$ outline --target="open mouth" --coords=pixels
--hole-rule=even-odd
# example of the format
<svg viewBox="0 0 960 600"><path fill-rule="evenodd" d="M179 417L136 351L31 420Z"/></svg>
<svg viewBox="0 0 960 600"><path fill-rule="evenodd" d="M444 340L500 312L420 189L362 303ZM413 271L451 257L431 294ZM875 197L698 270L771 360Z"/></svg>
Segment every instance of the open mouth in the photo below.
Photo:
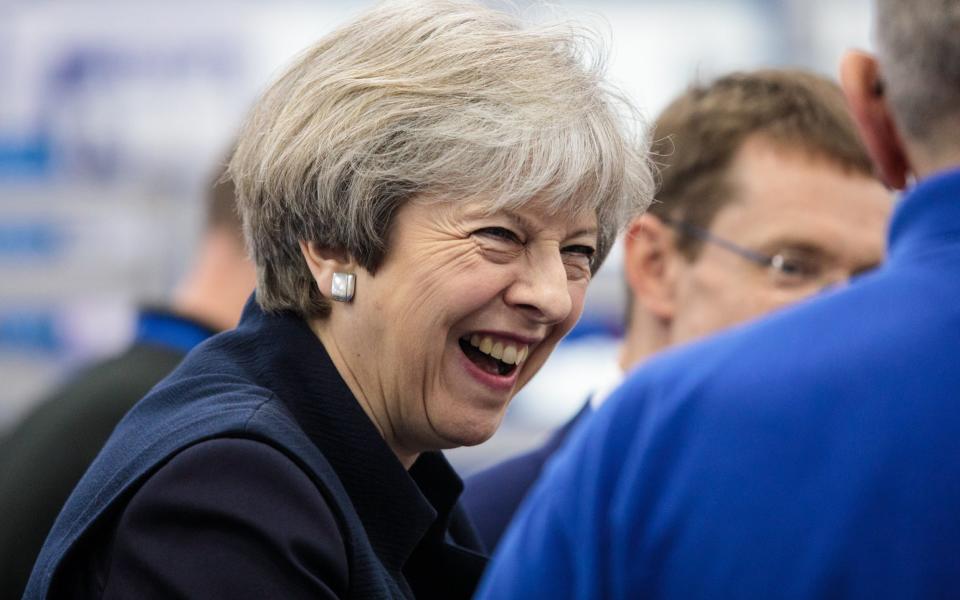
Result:
<svg viewBox="0 0 960 600"><path fill-rule="evenodd" d="M501 376L510 376L528 356L529 346L512 342L507 342L478 334L473 334L459 338L459 344L463 352L472 363L485 372Z"/></svg>

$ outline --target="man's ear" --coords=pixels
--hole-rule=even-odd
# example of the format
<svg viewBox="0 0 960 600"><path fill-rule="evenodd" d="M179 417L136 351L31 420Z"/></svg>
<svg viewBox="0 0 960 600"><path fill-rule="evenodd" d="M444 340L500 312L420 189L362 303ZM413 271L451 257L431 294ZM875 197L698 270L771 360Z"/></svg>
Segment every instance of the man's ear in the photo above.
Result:
<svg viewBox="0 0 960 600"><path fill-rule="evenodd" d="M841 60L840 77L841 85L851 112L865 146L878 169L880 178L889 186L896 189L903 189L912 170L902 139L896 127L885 95L877 61L872 55L859 51L848 51Z"/></svg>
<svg viewBox="0 0 960 600"><path fill-rule="evenodd" d="M658 318L671 321L675 312L675 288L673 264L677 251L674 244L674 231L655 216L649 213L634 219L628 226L624 241L624 266L626 283L630 288L636 308L642 307Z"/></svg>
<svg viewBox="0 0 960 600"><path fill-rule="evenodd" d="M321 294L327 299L331 298L332 279L334 273L355 273L357 266L346 251L328 248L315 242L300 241L299 245L306 263L316 283Z"/></svg>

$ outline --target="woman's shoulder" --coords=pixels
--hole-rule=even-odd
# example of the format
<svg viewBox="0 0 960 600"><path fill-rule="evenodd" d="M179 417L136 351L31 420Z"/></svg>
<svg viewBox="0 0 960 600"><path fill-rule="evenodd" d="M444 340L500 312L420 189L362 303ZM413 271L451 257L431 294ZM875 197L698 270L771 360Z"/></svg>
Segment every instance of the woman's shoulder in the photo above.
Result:
<svg viewBox="0 0 960 600"><path fill-rule="evenodd" d="M146 582L171 590L214 591L217 597L250 597L252 590L263 588L263 597L343 597L348 587L348 562L342 530L323 488L289 454L263 441L240 438L219 438L199 442L175 454L139 487L119 515L108 562L106 588L120 597L134 597Z"/></svg>

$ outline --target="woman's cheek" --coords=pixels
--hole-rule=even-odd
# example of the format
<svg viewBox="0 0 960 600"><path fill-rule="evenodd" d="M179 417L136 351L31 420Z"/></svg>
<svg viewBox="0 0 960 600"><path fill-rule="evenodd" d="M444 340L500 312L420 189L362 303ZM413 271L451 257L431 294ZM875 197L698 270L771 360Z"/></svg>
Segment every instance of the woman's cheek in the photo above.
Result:
<svg viewBox="0 0 960 600"><path fill-rule="evenodd" d="M568 317L561 326L567 330L571 329L581 315L585 305L585 298L587 286L589 279L582 282L578 281L569 282L568 289L572 308Z"/></svg>

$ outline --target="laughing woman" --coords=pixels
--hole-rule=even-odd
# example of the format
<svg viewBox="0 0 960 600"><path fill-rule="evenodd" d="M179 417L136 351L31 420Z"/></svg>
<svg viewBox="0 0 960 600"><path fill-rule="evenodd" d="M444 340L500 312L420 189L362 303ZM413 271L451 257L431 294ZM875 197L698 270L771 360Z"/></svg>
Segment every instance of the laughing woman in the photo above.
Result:
<svg viewBox="0 0 960 600"><path fill-rule="evenodd" d="M252 112L230 164L249 247L258 270L258 287L237 328L205 343L127 415L60 515L35 567L27 596L137 598L468 598L485 562L456 503L462 485L438 450L483 442L494 433L512 396L534 375L582 312L585 290L625 219L644 209L652 191L643 145L623 118L630 109L603 89L597 65L586 65L585 37L567 27L529 28L507 15L464 2L424 1L383 4L310 48L267 92Z"/></svg>

